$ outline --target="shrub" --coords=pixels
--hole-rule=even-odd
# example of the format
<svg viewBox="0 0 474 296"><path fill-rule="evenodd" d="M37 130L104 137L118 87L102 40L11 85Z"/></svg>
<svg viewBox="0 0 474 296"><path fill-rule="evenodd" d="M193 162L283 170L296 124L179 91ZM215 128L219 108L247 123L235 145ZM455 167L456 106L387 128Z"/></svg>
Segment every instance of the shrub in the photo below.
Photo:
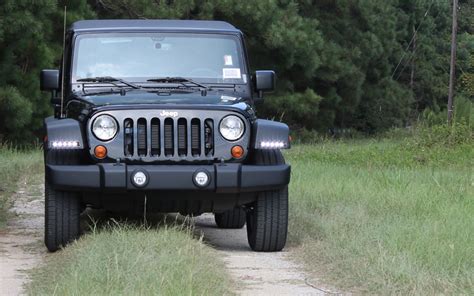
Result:
<svg viewBox="0 0 474 296"><path fill-rule="evenodd" d="M414 131L414 135L411 139L412 143L417 147L423 147L430 148L435 146L454 147L460 145L474 143L474 129L465 122L463 121L457 122L455 121L450 127L447 123L443 124L439 124L431 126L425 126L421 125L416 129Z"/></svg>

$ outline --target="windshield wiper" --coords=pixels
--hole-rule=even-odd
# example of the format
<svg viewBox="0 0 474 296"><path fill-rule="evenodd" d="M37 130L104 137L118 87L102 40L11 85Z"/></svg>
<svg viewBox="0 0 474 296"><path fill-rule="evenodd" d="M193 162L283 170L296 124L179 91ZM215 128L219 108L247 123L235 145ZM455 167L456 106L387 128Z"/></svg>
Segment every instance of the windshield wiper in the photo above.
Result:
<svg viewBox="0 0 474 296"><path fill-rule="evenodd" d="M159 77L157 78L150 79L146 80L149 82L168 83L178 83L188 88L193 87L188 84L191 84L195 86L197 86L206 90L210 90L211 88L200 83L194 81L190 79L182 77Z"/></svg>
<svg viewBox="0 0 474 296"><path fill-rule="evenodd" d="M109 76L105 76L103 77L95 77L78 79L77 81L80 82L91 82L106 83L110 83L118 87L121 87L114 82L119 82L128 86L135 89L139 89L143 88L133 83L126 81L122 79Z"/></svg>

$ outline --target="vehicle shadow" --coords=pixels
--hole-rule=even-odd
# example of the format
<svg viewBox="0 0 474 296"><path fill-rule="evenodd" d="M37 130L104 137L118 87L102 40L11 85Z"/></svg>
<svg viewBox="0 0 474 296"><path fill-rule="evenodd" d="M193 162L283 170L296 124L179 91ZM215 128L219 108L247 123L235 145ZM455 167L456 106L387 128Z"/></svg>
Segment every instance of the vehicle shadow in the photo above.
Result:
<svg viewBox="0 0 474 296"><path fill-rule="evenodd" d="M197 217L185 216L176 213L166 214L147 214L145 218L143 215L134 215L87 208L81 215L81 232L84 234L90 233L97 230L101 230L112 227L128 226L147 229L151 230L166 227L175 227L180 230L189 231L197 239L202 239L204 243L218 250L229 251L250 251L247 241L246 231L245 227L241 229L222 229L217 227L215 223L213 214L203 214Z"/></svg>
<svg viewBox="0 0 474 296"><path fill-rule="evenodd" d="M191 226L190 218L184 217L178 214L148 214L145 216L141 215L112 212L103 210L92 209L88 208L81 215L81 232L85 234L89 233L95 230L99 230L110 227L129 226L138 228L142 227L146 229L158 229L162 227L172 227L177 226L184 229Z"/></svg>
<svg viewBox="0 0 474 296"><path fill-rule="evenodd" d="M251 251L250 247L248 246L246 228L238 229L222 229L217 227L214 221L214 214L205 214L194 218L194 223L195 233L203 237L203 241L207 244L219 250L226 251L236 251L234 252L243 251Z"/></svg>

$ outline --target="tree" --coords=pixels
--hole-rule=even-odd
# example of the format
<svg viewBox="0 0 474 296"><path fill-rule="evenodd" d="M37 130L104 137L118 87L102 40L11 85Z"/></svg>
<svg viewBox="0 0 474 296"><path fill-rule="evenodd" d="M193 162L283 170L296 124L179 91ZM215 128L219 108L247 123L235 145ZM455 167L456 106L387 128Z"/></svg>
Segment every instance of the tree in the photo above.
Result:
<svg viewBox="0 0 474 296"><path fill-rule="evenodd" d="M52 109L49 103L49 95L40 93L39 88L39 73L41 69L54 67L58 69L61 52L63 29L62 30L63 4L53 0L32 1L22 0L18 1L12 0L5 0L0 3L0 134L4 134L7 140L17 141L32 140L34 134L39 135L42 125L43 118L50 114ZM77 0L75 1L66 1L69 6L69 23L75 20L93 16L85 1Z"/></svg>
<svg viewBox="0 0 474 296"><path fill-rule="evenodd" d="M259 116L284 120L296 128L312 129L324 132L335 127L348 127L371 133L395 126L403 126L414 120L425 109L437 110L446 105L449 57L450 1L415 0L317 0L238 0L61 0L20 1L4 0L0 4L0 107L0 134L6 135L7 139L32 139L31 135L40 131L42 118L51 112L48 95L39 93L38 73L41 68L59 68L63 32L62 23L64 4L68 6L68 25L76 20L96 18L189 19L214 19L228 21L242 30L246 37L252 69L275 69L278 77L278 88L275 94L267 96L264 104L258 107ZM473 100L474 78L474 1L460 0L458 68L457 94Z"/></svg>

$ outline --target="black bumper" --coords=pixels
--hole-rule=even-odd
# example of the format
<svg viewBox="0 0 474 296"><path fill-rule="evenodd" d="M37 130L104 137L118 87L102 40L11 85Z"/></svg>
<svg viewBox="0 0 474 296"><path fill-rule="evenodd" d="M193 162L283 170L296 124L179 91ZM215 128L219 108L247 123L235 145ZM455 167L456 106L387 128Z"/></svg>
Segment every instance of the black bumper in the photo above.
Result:
<svg viewBox="0 0 474 296"><path fill-rule="evenodd" d="M116 191L139 190L204 190L216 192L229 193L263 191L281 188L288 184L290 179L290 166L285 164L268 166L262 165L226 164L202 165L152 165L99 164L95 165L46 165L47 181L57 189L70 190ZM206 187L198 187L193 180L194 173L204 170L209 173L210 181ZM146 172L149 178L148 183L142 187L135 186L132 182L132 174L138 170Z"/></svg>

